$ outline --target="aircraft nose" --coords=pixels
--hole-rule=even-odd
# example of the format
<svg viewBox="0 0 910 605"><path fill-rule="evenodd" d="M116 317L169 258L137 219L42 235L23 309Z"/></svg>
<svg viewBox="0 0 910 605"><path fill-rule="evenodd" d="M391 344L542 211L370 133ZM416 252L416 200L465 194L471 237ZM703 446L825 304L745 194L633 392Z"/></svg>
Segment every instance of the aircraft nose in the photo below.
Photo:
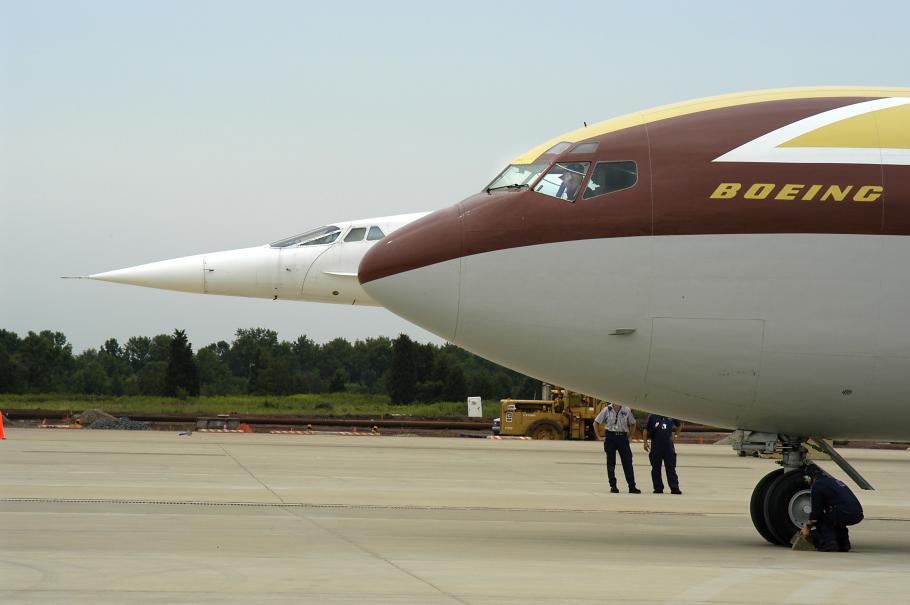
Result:
<svg viewBox="0 0 910 605"><path fill-rule="evenodd" d="M462 253L461 211L460 204L432 213L399 229L381 241L364 256L359 267L358 278L362 285L387 277L460 257Z"/></svg>
<svg viewBox="0 0 910 605"><path fill-rule="evenodd" d="M203 292L204 286L204 274L203 255L195 255L150 263L122 269L89 275L88 279L163 289L197 293Z"/></svg>
<svg viewBox="0 0 910 605"><path fill-rule="evenodd" d="M460 285L460 265L463 252L462 219L460 204L430 214L394 232L374 246L364 257L359 267L358 278L368 295L391 311L447 340L454 340Z"/></svg>

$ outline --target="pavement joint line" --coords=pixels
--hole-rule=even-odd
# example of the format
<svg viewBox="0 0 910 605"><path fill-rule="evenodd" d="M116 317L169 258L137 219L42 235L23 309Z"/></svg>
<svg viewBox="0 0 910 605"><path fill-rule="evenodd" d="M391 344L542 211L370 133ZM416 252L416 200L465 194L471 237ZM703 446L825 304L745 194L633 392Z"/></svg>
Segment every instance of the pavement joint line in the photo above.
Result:
<svg viewBox="0 0 910 605"><path fill-rule="evenodd" d="M115 595L153 595L169 598L165 601L154 601L171 603L176 596L190 595L194 596L201 595L211 596L212 590L205 588L183 588L179 589L116 589ZM108 591L96 588L79 588L66 587L62 588L41 588L33 590L13 589L0 588L0 596L11 595L52 593L98 594ZM340 596L348 597L347 602L361 602L364 598L364 592L328 592L324 591L314 592L307 591L306 596L310 598L323 598L336 599ZM250 590L239 591L231 594L249 596L251 602L256 602L255 597L264 594L277 597L291 596L299 598L300 592L294 589L273 589L266 592ZM415 596L411 593L401 592L383 592L382 596L391 599L399 599L392 602L402 602ZM752 603L745 601L739 600L737 605L768 605L761 602ZM53 601L57 602L70 602L68 601Z"/></svg>
<svg viewBox="0 0 910 605"><path fill-rule="evenodd" d="M279 502L284 503L284 501L279 494L277 494L274 490L261 480L245 466L235 457L227 451L223 445L219 445L219 448L239 466L265 489L271 493Z"/></svg>
<svg viewBox="0 0 910 605"><path fill-rule="evenodd" d="M385 563L400 572L431 588L441 595L463 605L468 605L468 603L456 596L449 593L428 580L408 570L377 552L357 542L335 529L320 524L317 520L304 515L300 515L289 509L285 509L287 513L297 519L308 523L344 542L366 554Z"/></svg>
<svg viewBox="0 0 910 605"><path fill-rule="evenodd" d="M674 511L582 509L560 508L533 508L470 506L396 505L334 503L272 502L206 501L184 500L116 499L69 498L14 497L0 497L0 504L9 503L87 504L142 505L232 507L295 509L407 510L412 511L454 511L552 513L567 513L598 514L611 513L635 515L724 517L746 516L746 513L726 512L696 512ZM910 522L910 518L896 517L866 516L866 520L894 522Z"/></svg>
<svg viewBox="0 0 910 605"><path fill-rule="evenodd" d="M92 454L125 455L144 455L167 456L199 456L222 457L226 454L210 453L191 453L169 452L131 452L95 451L82 451L60 450L22 450L22 453L49 453L72 454Z"/></svg>
<svg viewBox="0 0 910 605"><path fill-rule="evenodd" d="M746 513L722 513L639 511L626 510L610 511L594 509L531 508L509 507L463 506L401 505L291 502L248 502L177 500L121 499L63 498L16 497L0 498L0 503L102 504L131 505L207 506L278 508L297 509L338 509L460 511L497 512L566 513L601 514L605 512L612 512L624 514L667 514L687 516L744 516Z"/></svg>
<svg viewBox="0 0 910 605"><path fill-rule="evenodd" d="M378 510L390 509L415 510L466 511L537 512L603 513L603 510L589 509L558 509L503 507L468 506L395 505L331 503L282 502L199 501L195 500L114 499L74 498L10 497L0 498L0 503L48 503L71 504L116 504L194 506L254 507L275 508L340 508Z"/></svg>
<svg viewBox="0 0 910 605"><path fill-rule="evenodd" d="M740 471L745 467L741 466L702 465L692 464L677 464L676 468L688 468L692 469L696 468L701 469L728 469ZM594 462L557 461L553 464L564 465L597 466L605 467L604 461ZM633 464L634 467L639 468L651 469L650 464L641 463L637 464Z"/></svg>

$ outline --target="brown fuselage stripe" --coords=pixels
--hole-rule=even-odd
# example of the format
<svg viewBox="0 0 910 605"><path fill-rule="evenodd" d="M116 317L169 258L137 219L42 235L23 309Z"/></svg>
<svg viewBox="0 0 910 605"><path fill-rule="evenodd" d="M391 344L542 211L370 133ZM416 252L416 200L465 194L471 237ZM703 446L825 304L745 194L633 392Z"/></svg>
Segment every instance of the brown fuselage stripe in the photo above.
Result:
<svg viewBox="0 0 910 605"><path fill-rule="evenodd" d="M572 204L534 191L478 193L445 210L438 211L400 229L366 254L359 271L361 283L464 256L531 245L589 239L659 235L745 234L765 233L910 234L910 166L712 162L719 156L773 130L818 113L871 99L842 97L773 101L699 112L628 128L590 139L601 143L594 155L560 155L553 160L592 161L635 160L640 176L636 187ZM735 197L711 198L721 184L739 184Z"/></svg>

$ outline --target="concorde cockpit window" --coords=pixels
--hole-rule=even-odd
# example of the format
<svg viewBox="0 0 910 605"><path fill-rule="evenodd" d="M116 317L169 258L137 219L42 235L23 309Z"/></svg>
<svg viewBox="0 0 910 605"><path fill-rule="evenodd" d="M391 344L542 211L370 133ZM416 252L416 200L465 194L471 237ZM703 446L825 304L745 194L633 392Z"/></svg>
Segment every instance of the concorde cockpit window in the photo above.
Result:
<svg viewBox="0 0 910 605"><path fill-rule="evenodd" d="M569 201L574 201L590 165L590 162L564 162L555 164L537 184L534 191Z"/></svg>
<svg viewBox="0 0 910 605"><path fill-rule="evenodd" d="M507 167L486 189L487 192L497 189L520 189L529 186L547 167L546 163L538 164L514 164Z"/></svg>
<svg viewBox="0 0 910 605"><path fill-rule="evenodd" d="M330 244L334 242L339 236L342 231L338 230L318 238L303 242L304 243L299 244L300 246L323 245Z"/></svg>
<svg viewBox="0 0 910 605"><path fill-rule="evenodd" d="M317 228L295 236L280 240L269 245L274 248L284 248L298 246L328 244L332 243L339 237L341 230L336 226L326 226Z"/></svg>
<svg viewBox="0 0 910 605"><path fill-rule="evenodd" d="M583 198L587 199L633 187L638 181L637 166L634 161L598 162L586 187Z"/></svg>
<svg viewBox="0 0 910 605"><path fill-rule="evenodd" d="M361 241L363 240L367 230L366 227L356 227L351 229L344 239L344 243Z"/></svg>
<svg viewBox="0 0 910 605"><path fill-rule="evenodd" d="M367 241L373 241L382 239L385 235L381 228L377 226L371 226L367 235Z"/></svg>

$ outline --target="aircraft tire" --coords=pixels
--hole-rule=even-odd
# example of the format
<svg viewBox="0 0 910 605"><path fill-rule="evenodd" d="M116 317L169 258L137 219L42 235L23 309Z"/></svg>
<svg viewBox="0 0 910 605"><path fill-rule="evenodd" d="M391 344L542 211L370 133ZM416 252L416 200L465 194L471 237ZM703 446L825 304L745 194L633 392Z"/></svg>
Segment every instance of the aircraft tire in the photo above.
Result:
<svg viewBox="0 0 910 605"><path fill-rule="evenodd" d="M539 420L531 425L526 434L535 440L563 440L563 429L557 422L550 420Z"/></svg>
<svg viewBox="0 0 910 605"><path fill-rule="evenodd" d="M790 509L797 507L802 508L807 501L809 489L805 482L804 475L801 471L791 471L781 475L768 486L764 503L764 518L770 532L773 536L776 544L783 546L789 546L791 539L801 526L796 519L800 512Z"/></svg>
<svg viewBox="0 0 910 605"><path fill-rule="evenodd" d="M760 535L767 541L772 544L778 544L770 530L765 520L764 511L764 505L770 484L784 473L784 469L781 468L773 471L765 476L759 481L754 490L750 502L750 515L754 526Z"/></svg>

